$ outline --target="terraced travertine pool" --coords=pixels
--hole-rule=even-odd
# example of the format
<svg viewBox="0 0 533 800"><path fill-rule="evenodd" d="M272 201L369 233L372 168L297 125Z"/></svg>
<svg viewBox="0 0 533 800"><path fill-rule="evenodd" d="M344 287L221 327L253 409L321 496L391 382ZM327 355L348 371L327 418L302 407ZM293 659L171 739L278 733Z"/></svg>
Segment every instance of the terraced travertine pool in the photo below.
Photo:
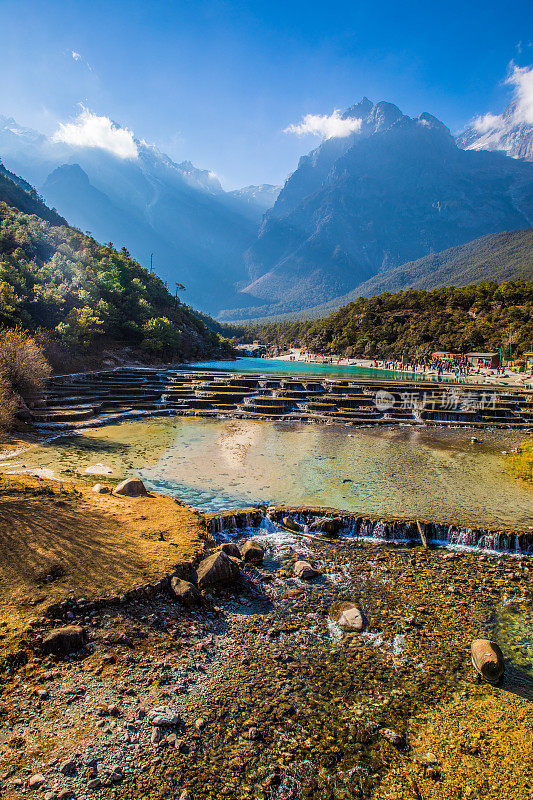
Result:
<svg viewBox="0 0 533 800"><path fill-rule="evenodd" d="M33 448L0 466L3 470L49 470L60 478L63 470L82 472L100 462L112 470L112 479L138 474L150 488L175 496L201 510L212 511L261 504L327 506L366 513L451 520L470 525L533 526L533 492L508 476L502 452L516 446L524 434L505 432L475 432L481 441L471 444L472 431L403 427L375 429L245 420L211 420L192 418L159 418L86 430L77 435L63 436ZM97 474L92 479L106 481Z"/></svg>

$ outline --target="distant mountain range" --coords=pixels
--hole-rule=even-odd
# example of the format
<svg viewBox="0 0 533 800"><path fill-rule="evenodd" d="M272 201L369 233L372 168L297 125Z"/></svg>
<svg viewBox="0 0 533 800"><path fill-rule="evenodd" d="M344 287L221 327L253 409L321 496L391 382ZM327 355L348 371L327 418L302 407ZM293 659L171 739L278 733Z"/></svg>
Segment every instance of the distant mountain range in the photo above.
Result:
<svg viewBox="0 0 533 800"><path fill-rule="evenodd" d="M381 102L374 105L365 97L360 103L346 111L344 117L362 120L358 131L344 138L329 139L303 159L282 189L273 208L266 213L258 238L245 254L251 282L241 292L251 298L247 308L225 313L226 318L237 319L316 306L350 292L374 276L405 263L491 233L529 227L533 214L533 164L498 153L460 149L446 127L427 112L414 119L403 114L394 104Z"/></svg>
<svg viewBox="0 0 533 800"><path fill-rule="evenodd" d="M224 192L214 172L196 168L189 160L177 164L156 148L135 138L137 158L120 158L97 147L76 147L52 140L36 131L19 126L14 119L0 116L0 157L11 171L22 175L38 188L46 201L82 230L89 230L96 239L103 242L111 241L118 247L124 246L145 266L149 266L151 252L159 275L167 281L171 292L176 281L185 285L187 301L210 311L217 311L222 304L235 303L238 298L235 285L246 280L242 254L255 238L264 210L274 202L277 192L274 186L250 186L234 192Z"/></svg>
<svg viewBox="0 0 533 800"><path fill-rule="evenodd" d="M7 168L35 184L46 202L84 231L88 230L97 240L125 247L144 265L149 266L152 252L155 269L173 291L175 283L186 284L186 301L222 319L242 320L339 304L341 298L407 285L464 282L462 276L472 272L467 262L457 261L442 252L472 242L472 253L478 252L478 238L531 227L533 216L533 127L520 121L513 104L501 116L486 115L455 140L444 124L426 112L415 118L404 115L394 104L363 99L345 111L342 118L359 122L348 136L327 139L302 159L282 189L271 185L251 186L225 193L213 171L197 169L190 161L177 163L148 143L134 138L135 157L119 157L101 148L72 146L18 125L12 118L0 117L0 155ZM497 261L487 258L477 272L480 281L501 274ZM499 247L499 240L486 239L486 247Z"/></svg>
<svg viewBox="0 0 533 800"><path fill-rule="evenodd" d="M533 277L533 229L527 229L487 235L466 244L445 250L379 273L350 292L317 306L275 317L279 320L316 319L324 318L341 307L362 297L372 297L386 292L394 293L411 289L428 291L443 286L461 287L491 280L498 282L520 278L531 281Z"/></svg>

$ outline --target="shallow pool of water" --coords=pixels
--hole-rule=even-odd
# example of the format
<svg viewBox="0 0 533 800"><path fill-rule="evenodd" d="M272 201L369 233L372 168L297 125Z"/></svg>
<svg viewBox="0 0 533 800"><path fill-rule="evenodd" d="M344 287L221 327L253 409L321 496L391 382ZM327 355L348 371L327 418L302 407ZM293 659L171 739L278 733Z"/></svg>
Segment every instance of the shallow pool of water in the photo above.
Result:
<svg viewBox="0 0 533 800"><path fill-rule="evenodd" d="M471 444L469 432L437 428L417 429L412 427L376 429L245 420L226 421L189 418L159 418L87 430L78 435L61 437L32 449L13 460L29 469L52 469L59 477L61 469L83 470L100 462L111 468L114 479L137 474L152 488L178 497L203 511L213 511L262 503L275 504L327 506L365 513L433 518L475 525L533 525L533 492L507 476L502 452L520 440L520 434L483 432L481 443ZM5 462L0 468L7 469L10 462Z"/></svg>

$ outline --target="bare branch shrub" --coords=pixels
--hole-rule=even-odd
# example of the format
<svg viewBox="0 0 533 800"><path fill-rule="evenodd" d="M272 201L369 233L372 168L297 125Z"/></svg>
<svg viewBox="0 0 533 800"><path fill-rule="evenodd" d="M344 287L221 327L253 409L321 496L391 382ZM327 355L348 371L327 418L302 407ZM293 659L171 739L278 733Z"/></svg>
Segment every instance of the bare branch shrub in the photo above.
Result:
<svg viewBox="0 0 533 800"><path fill-rule="evenodd" d="M42 349L31 335L19 328L13 329L0 329L0 374L7 382L15 394L20 396L24 401L35 399L42 391L51 370Z"/></svg>
<svg viewBox="0 0 533 800"><path fill-rule="evenodd" d="M5 329L0 329L0 429L8 430L13 427L16 413L21 401L28 402L36 399L43 390L46 379L50 373L50 368L42 349L31 335L21 329Z"/></svg>
<svg viewBox="0 0 533 800"><path fill-rule="evenodd" d="M0 374L0 432L8 430L12 427L16 410L18 405L17 400L7 380Z"/></svg>

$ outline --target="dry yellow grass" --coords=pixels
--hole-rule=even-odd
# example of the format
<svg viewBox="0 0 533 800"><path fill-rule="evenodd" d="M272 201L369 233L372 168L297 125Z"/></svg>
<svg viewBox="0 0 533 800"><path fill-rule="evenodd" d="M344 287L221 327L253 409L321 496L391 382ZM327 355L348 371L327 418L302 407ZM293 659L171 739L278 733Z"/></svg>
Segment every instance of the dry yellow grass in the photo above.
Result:
<svg viewBox="0 0 533 800"><path fill-rule="evenodd" d="M520 452L509 456L507 460L508 468L512 476L533 485L533 438L522 443L520 447Z"/></svg>
<svg viewBox="0 0 533 800"><path fill-rule="evenodd" d="M95 494L86 486L59 483L36 478L4 476L0 479L0 619L8 623L1 628L0 654L6 651L28 621L51 603L62 601L72 592L79 597L91 598L120 594L137 583L145 583L168 573L177 562L192 559L202 551L207 535L203 516L168 497L153 495L136 499Z"/></svg>

